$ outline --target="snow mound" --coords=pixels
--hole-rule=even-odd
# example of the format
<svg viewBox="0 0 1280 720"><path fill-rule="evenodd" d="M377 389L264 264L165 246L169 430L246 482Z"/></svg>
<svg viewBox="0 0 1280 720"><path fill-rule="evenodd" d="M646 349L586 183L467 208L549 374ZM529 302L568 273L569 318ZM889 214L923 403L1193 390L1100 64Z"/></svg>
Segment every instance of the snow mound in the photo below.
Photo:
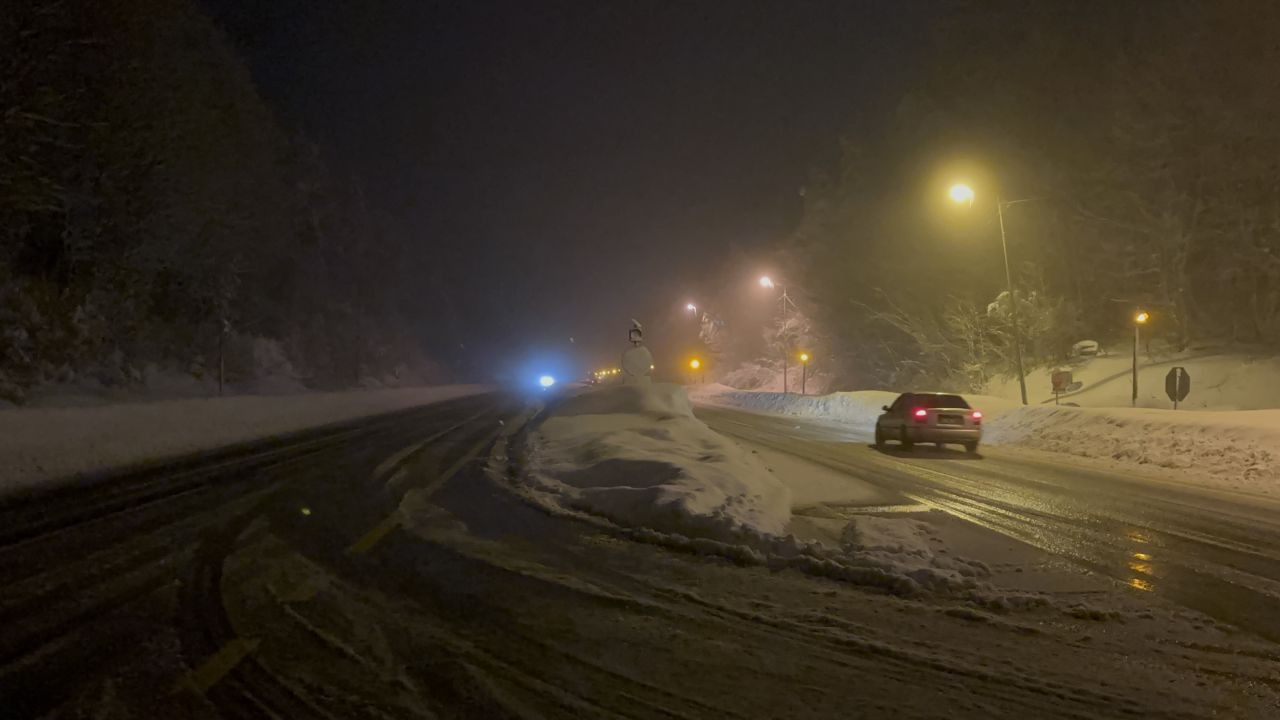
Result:
<svg viewBox="0 0 1280 720"><path fill-rule="evenodd" d="M871 427L881 411L881 406L891 403L898 393L879 391L840 392L822 396L739 390L725 385L713 384L693 387L690 391L695 402L702 404L727 406L751 411L833 421Z"/></svg>
<svg viewBox="0 0 1280 720"><path fill-rule="evenodd" d="M529 501L551 513L574 517L616 529L631 539L701 555L715 555L738 563L790 569L905 595L927 592L976 593L989 570L980 563L937 555L929 548L928 526L913 520L859 517L844 527L839 546L797 539L791 532L791 489L751 454L694 418L685 389L668 383L642 386L620 386L589 392L566 401L531 435L528 466L520 492Z"/></svg>
<svg viewBox="0 0 1280 720"><path fill-rule="evenodd" d="M1280 484L1280 410L1260 410L1231 412L1034 406L1007 411L988 424L985 439L989 442L1189 472L1223 486L1270 493Z"/></svg>
<svg viewBox="0 0 1280 720"><path fill-rule="evenodd" d="M620 523L715 540L736 540L748 535L782 535L790 519L790 492L760 462L729 440L717 434L695 418L683 388L669 383L612 387L570 398L543 423L531 441L534 447L531 476L543 489L557 494L568 506L602 515Z"/></svg>

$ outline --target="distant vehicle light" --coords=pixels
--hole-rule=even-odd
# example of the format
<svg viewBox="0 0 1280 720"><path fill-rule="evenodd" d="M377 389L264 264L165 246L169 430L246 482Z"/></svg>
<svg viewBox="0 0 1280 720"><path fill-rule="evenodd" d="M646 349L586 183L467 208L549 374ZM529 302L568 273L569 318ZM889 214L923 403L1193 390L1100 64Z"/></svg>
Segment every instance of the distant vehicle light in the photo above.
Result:
<svg viewBox="0 0 1280 720"><path fill-rule="evenodd" d="M555 384L555 378L549 375L544 375L539 378L539 383L541 387L545 388L549 388Z"/></svg>
<svg viewBox="0 0 1280 720"><path fill-rule="evenodd" d="M913 416L917 422L921 422L927 419L928 413L926 409L922 408L918 408L913 411Z"/></svg>
<svg viewBox="0 0 1280 720"><path fill-rule="evenodd" d="M982 412L978 411L974 411L972 414L972 418L975 424L981 424L983 416Z"/></svg>

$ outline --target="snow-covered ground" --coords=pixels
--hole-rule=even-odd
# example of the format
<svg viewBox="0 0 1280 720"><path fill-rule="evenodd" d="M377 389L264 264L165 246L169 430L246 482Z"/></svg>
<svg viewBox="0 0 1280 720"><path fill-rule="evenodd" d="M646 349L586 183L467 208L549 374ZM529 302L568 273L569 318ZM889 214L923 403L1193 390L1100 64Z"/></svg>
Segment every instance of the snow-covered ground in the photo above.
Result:
<svg viewBox="0 0 1280 720"><path fill-rule="evenodd" d="M1191 393L1179 407L1190 410L1248 410L1280 408L1280 358L1199 351L1151 356L1139 353L1139 387L1138 408L1171 409L1172 405L1165 392L1165 378L1171 367L1182 366L1191 377ZM1086 407L1130 407L1132 363L1129 347L1108 356L1079 359L1056 368L1037 368L1027 374L1028 399L1034 404L1053 401L1051 374L1056 369L1072 371L1074 380L1082 384L1078 391L1062 396L1061 401ZM986 390L988 394L1012 401L1020 399L1016 376L990 381Z"/></svg>
<svg viewBox="0 0 1280 720"><path fill-rule="evenodd" d="M273 396L245 396L76 407L0 409L0 495L50 481L136 464L435 402L487 391L485 386L457 385L449 386Z"/></svg>
<svg viewBox="0 0 1280 720"><path fill-rule="evenodd" d="M1270 494L1280 493L1280 409L1226 412L1038 405L1023 407L1006 398L977 395L966 396L987 415L984 443L1098 459L1116 466L1160 471L1161 475L1216 487ZM888 403L896 394L879 391L846 392L817 397L741 391L723 386L711 385L690 389L695 402L837 423L869 437L881 406Z"/></svg>

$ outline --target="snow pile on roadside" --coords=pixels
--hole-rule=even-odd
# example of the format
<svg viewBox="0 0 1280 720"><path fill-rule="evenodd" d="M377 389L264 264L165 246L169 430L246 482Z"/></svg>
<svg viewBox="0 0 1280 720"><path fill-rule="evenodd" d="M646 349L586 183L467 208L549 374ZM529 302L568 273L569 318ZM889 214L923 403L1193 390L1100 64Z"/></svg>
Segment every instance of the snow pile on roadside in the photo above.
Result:
<svg viewBox="0 0 1280 720"><path fill-rule="evenodd" d="M78 475L132 465L393 411L488 391L484 386L458 385L450 386L308 394L270 397L250 396L178 400L85 407L0 409L0 494Z"/></svg>
<svg viewBox="0 0 1280 720"><path fill-rule="evenodd" d="M1178 469L1212 480L1217 485L1266 493L1280 492L1280 409L1231 412L1035 406L1007 411L988 424L985 439L989 442L1154 467Z"/></svg>
<svg viewBox="0 0 1280 720"><path fill-rule="evenodd" d="M790 492L753 457L694 418L685 391L677 385L655 384L612 387L570 398L540 427L535 438L533 477L546 489L558 493L569 506L603 515L620 523L721 540L735 539L742 535L782 535L790 519Z"/></svg>
<svg viewBox="0 0 1280 720"><path fill-rule="evenodd" d="M719 384L690 386L690 397L695 403L726 406L757 412L794 416L842 423L862 427L871 427L881 411L881 407L892 402L898 394L882 391L839 392L827 395L803 395L756 391L745 391Z"/></svg>
<svg viewBox="0 0 1280 720"><path fill-rule="evenodd" d="M568 400L551 415L530 438L530 456L522 495L543 509L615 528L632 539L699 554L717 555L740 563L786 568L906 595L927 592L974 593L989 570L980 563L936 555L928 546L927 527L910 520L859 517L836 529L837 543L798 540L791 532L791 490L753 455L695 419L685 392L680 386L655 384L647 386L622 386L593 391Z"/></svg>

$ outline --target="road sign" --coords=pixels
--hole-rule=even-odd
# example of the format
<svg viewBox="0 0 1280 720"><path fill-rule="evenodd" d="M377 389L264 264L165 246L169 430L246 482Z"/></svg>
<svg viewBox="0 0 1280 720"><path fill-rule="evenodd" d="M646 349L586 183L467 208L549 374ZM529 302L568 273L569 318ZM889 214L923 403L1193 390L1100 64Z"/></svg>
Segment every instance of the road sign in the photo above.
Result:
<svg viewBox="0 0 1280 720"><path fill-rule="evenodd" d="M1052 387L1054 392L1065 392L1072 383L1072 373L1069 371L1057 371L1051 374Z"/></svg>
<svg viewBox="0 0 1280 720"><path fill-rule="evenodd" d="M1191 384L1190 377L1184 368L1179 366L1171 369L1166 376L1165 383L1165 387L1167 395L1174 403L1174 409L1177 409L1177 404L1188 396Z"/></svg>
<svg viewBox="0 0 1280 720"><path fill-rule="evenodd" d="M1071 371L1054 371L1051 376L1051 381L1056 405L1058 402L1058 395L1064 392L1068 392L1073 380Z"/></svg>

